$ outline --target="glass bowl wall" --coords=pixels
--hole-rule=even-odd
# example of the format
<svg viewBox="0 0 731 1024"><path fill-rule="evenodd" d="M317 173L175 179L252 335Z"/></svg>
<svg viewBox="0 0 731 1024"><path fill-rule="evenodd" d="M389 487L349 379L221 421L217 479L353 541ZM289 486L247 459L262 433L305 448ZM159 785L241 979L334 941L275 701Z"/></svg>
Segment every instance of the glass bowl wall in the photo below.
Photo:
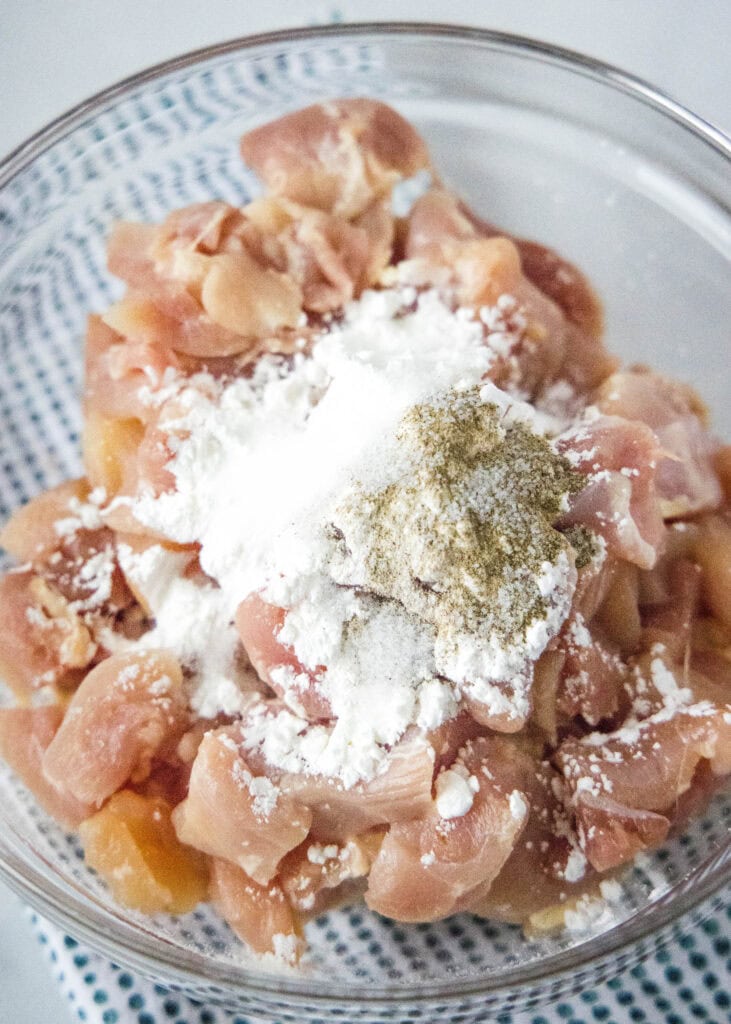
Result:
<svg viewBox="0 0 731 1024"><path fill-rule="evenodd" d="M97 96L30 140L0 167L0 516L42 489L78 472L84 326L87 312L102 310L121 290L105 271L104 238L117 218L154 220L182 204L218 197L240 205L259 191L255 178L241 163L236 142L244 130L308 103L344 95L371 95L393 104L422 131L444 176L483 216L513 232L558 248L587 272L605 303L608 346L629 362L646 362L693 383L707 400L720 433L731 434L728 402L731 228L731 145L721 134L647 86L596 62L528 41L477 30L395 25L307 30L237 41L169 62ZM699 914L721 895L731 873L731 796L721 793L703 818L628 874L614 926L598 935L564 936L528 943L517 929L464 916L431 926L396 926L358 907L337 911L307 926L312 954L306 973L285 975L246 960L228 930L207 910L179 919L138 917L120 910L84 865L77 844L44 817L6 769L0 769L0 875L44 913L118 962L254 1017L300 1022L306 1019L469 1021L524 1007L600 981L647 953L669 935L682 912Z"/></svg>

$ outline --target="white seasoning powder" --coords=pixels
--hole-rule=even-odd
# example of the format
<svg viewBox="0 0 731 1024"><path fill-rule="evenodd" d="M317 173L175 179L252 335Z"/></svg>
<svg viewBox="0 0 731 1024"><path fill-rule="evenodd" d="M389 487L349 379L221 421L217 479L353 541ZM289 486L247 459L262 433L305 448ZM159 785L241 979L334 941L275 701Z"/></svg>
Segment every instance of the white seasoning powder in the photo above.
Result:
<svg viewBox="0 0 731 1024"><path fill-rule="evenodd" d="M514 790L510 793L509 800L509 807L511 815L516 821L524 821L528 813L528 805L523 794L518 790Z"/></svg>
<svg viewBox="0 0 731 1024"><path fill-rule="evenodd" d="M439 816L446 821L463 816L472 808L475 792L469 779L456 769L447 769L439 774L436 781L436 806Z"/></svg>
<svg viewBox="0 0 731 1024"><path fill-rule="evenodd" d="M235 661L238 636L232 621L235 609L226 594L212 584L200 583L184 578L181 574L190 560L190 554L171 551L160 545L153 545L140 552L134 552L128 545L120 544L116 555L125 575L154 618L154 626L136 642L137 647L170 649L183 665L195 671L193 688L190 701L194 711L202 717L213 717L220 713L235 714L245 709L252 699L240 689L237 681L239 674Z"/></svg>
<svg viewBox="0 0 731 1024"><path fill-rule="evenodd" d="M563 876L567 882L572 883L577 882L583 878L586 872L588 862L586 857L579 848L573 848L569 854Z"/></svg>
<svg viewBox="0 0 731 1024"><path fill-rule="evenodd" d="M309 862L318 865L323 865L339 856L340 847L335 844L321 845L323 844L313 843L307 848L307 858Z"/></svg>
<svg viewBox="0 0 731 1024"><path fill-rule="evenodd" d="M70 499L67 506L69 515L58 519L54 522L54 531L60 537L71 537L81 529L92 530L99 529L104 525L101 513L101 508L106 501L106 491L102 488L95 488L88 496L87 501L82 501L75 496Z"/></svg>

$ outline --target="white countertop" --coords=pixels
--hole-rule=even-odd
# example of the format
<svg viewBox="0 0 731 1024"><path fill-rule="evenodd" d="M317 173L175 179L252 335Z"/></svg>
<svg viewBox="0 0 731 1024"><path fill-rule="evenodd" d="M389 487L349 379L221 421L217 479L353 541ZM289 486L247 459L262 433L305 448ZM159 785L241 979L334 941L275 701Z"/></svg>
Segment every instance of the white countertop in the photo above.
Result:
<svg viewBox="0 0 731 1024"><path fill-rule="evenodd" d="M276 4L227 0L125 0L124 4L101 0L0 0L0 158L55 116L100 89L144 67L180 53L229 38L269 29L333 20L417 19L481 25L540 38L590 54L648 79L705 118L731 132L731 65L727 53L731 30L731 5L711 0L545 0L541 4L534 0L449 0L375 0L335 3L280 0ZM63 1024L71 1018L60 997L18 900L0 885L0 1021L15 1024Z"/></svg>

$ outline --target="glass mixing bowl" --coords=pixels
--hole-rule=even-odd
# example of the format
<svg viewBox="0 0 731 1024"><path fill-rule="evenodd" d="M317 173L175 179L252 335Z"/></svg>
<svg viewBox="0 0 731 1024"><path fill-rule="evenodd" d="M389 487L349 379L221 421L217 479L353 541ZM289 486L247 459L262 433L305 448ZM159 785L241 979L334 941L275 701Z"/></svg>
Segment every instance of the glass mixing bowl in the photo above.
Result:
<svg viewBox="0 0 731 1024"><path fill-rule="evenodd" d="M486 217L516 234L536 238L558 249L588 272L605 303L608 345L629 362L645 361L693 383L709 403L720 433L731 434L727 396L731 292L731 143L723 134L645 84L595 61L528 40L477 30L412 24L319 28L239 40L173 60L99 94L33 137L0 166L0 515L49 485L78 473L83 335L87 311L103 309L121 290L105 271L104 239L116 218L154 219L183 204L216 196L240 205L258 189L254 177L240 162L236 140L244 130L305 104L346 94L376 96L396 106L422 130L445 177ZM702 818L628 873L612 923L601 932L528 941L518 929L464 916L433 925L400 926L357 907L333 912L307 926L312 956L305 972L295 975L247 961L227 928L205 909L180 919L139 917L116 906L99 880L85 867L77 844L49 821L7 770L0 769L0 873L31 905L111 958L195 996L231 1007L253 1018L287 1021L480 1020L598 983L667 941L682 914L698 915L723 896L731 874L731 793L720 793Z"/></svg>

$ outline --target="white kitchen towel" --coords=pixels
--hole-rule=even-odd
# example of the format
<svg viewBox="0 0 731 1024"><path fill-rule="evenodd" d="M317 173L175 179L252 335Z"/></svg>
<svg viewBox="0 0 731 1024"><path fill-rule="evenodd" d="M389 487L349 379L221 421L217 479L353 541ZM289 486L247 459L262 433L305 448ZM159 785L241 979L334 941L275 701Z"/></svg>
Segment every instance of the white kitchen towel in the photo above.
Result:
<svg viewBox="0 0 731 1024"><path fill-rule="evenodd" d="M731 1024L731 905L717 910L698 925L678 935L678 939L639 965L605 984L528 1013L502 1014L495 1018L496 1024ZM94 1024L250 1024L246 1016L199 1004L179 993L163 988L103 959L32 912L32 923L70 1007L70 1020Z"/></svg>

